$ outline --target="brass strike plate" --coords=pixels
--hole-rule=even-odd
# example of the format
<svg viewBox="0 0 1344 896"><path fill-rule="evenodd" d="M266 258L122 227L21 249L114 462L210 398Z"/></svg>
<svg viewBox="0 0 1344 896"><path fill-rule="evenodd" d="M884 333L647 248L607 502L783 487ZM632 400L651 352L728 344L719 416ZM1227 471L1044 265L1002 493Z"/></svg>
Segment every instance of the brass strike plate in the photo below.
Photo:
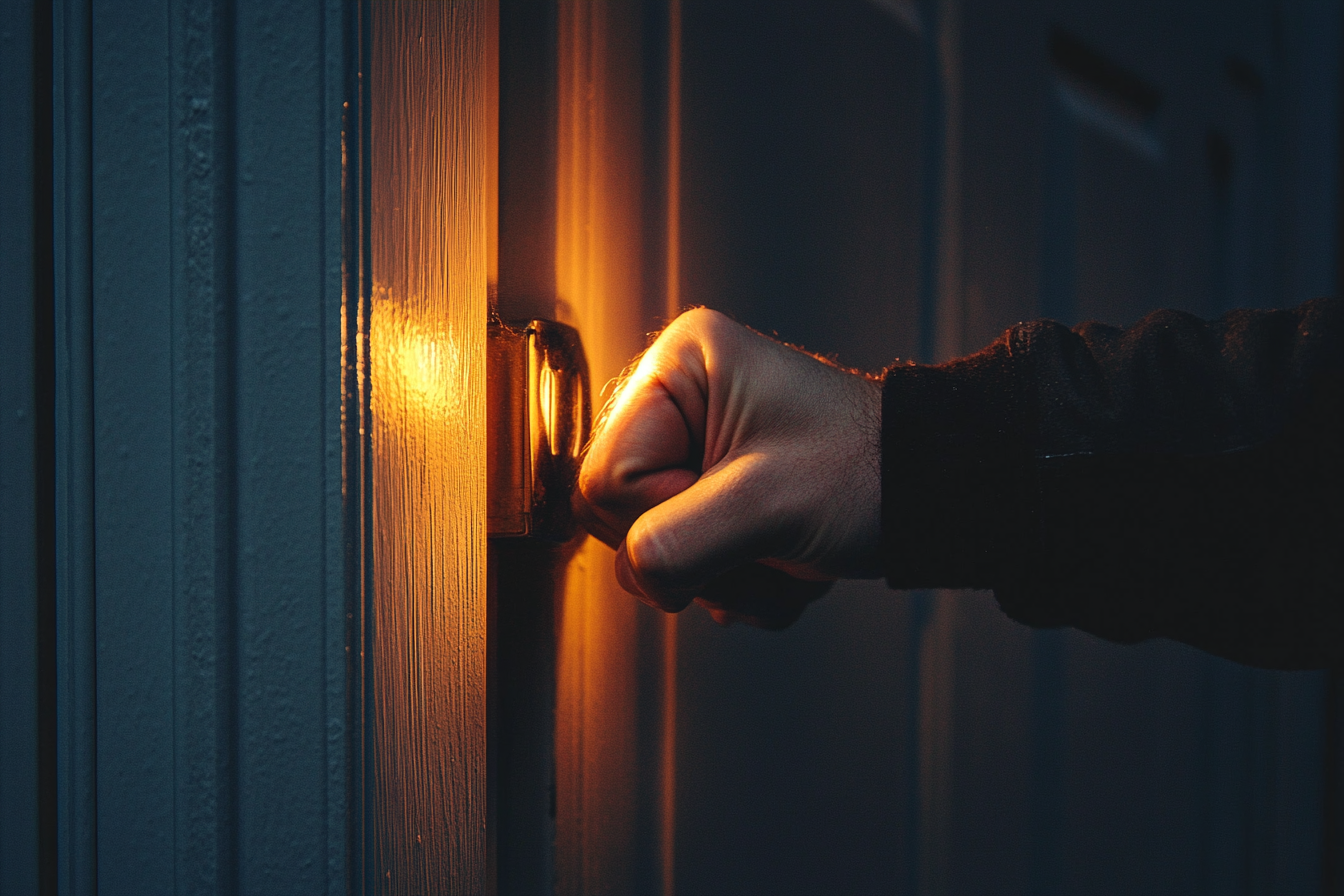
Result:
<svg viewBox="0 0 1344 896"><path fill-rule="evenodd" d="M492 323L488 330L488 536L493 537L532 537L566 542L576 531L569 498L576 483L582 451L589 436L592 419L587 362L577 330L553 321L533 320L518 327Z"/></svg>

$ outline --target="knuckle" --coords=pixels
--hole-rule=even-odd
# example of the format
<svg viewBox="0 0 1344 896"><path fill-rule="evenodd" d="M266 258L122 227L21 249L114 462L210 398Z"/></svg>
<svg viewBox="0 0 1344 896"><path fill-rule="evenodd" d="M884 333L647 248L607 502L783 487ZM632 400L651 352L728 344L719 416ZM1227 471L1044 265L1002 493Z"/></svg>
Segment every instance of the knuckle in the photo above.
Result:
<svg viewBox="0 0 1344 896"><path fill-rule="evenodd" d="M687 331L703 340L719 337L726 331L738 326L728 316L711 308L697 307L686 311L673 321L667 330L679 332Z"/></svg>
<svg viewBox="0 0 1344 896"><path fill-rule="evenodd" d="M580 471L578 485L578 493L587 504L600 511L610 511L622 507L624 503L622 490L607 469Z"/></svg>
<svg viewBox="0 0 1344 896"><path fill-rule="evenodd" d="M584 463L581 467L578 476L577 488L579 493L585 501L597 505L604 503L609 487L606 481L607 477L604 470L588 463Z"/></svg>
<svg viewBox="0 0 1344 896"><path fill-rule="evenodd" d="M627 550L631 564L639 578L659 588L674 588L684 584L676 537L672 533L636 523L627 536Z"/></svg>

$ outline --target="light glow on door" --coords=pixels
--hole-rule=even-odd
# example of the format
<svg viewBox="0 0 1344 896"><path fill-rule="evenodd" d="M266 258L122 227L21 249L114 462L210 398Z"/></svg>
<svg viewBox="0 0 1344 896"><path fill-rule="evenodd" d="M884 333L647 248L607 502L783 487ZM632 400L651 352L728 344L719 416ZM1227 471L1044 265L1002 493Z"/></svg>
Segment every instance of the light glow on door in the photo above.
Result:
<svg viewBox="0 0 1344 896"><path fill-rule="evenodd" d="M486 0L440 4L380 0L372 4L370 254L373 285L368 330L373 575L365 641L371 716L365 720L367 791L366 888L377 893L471 893L485 891L486 755L486 509L487 117Z"/></svg>

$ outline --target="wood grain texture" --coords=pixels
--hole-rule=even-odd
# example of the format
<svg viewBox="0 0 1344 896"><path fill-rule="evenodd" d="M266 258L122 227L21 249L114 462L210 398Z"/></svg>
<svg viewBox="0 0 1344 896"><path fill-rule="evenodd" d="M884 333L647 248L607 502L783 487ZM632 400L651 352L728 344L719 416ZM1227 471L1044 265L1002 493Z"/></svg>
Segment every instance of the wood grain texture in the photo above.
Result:
<svg viewBox="0 0 1344 896"><path fill-rule="evenodd" d="M470 893L485 887L486 753L485 403L485 326L487 317L485 3L427 4L379 0L373 6L371 80L371 256L373 291L370 332L374 590L371 617L372 766L370 890L389 893Z"/></svg>

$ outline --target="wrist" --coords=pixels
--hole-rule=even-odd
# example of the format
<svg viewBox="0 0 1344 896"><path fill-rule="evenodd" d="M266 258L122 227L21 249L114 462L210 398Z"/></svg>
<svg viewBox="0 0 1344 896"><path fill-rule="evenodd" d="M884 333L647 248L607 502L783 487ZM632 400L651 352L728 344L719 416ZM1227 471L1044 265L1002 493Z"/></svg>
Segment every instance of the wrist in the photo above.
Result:
<svg viewBox="0 0 1344 896"><path fill-rule="evenodd" d="M853 462L859 480L855 489L854 514L855 518L854 549L850 578L877 578L883 575L881 525L882 464L882 379L865 374L855 374L854 398L851 410L857 454Z"/></svg>

